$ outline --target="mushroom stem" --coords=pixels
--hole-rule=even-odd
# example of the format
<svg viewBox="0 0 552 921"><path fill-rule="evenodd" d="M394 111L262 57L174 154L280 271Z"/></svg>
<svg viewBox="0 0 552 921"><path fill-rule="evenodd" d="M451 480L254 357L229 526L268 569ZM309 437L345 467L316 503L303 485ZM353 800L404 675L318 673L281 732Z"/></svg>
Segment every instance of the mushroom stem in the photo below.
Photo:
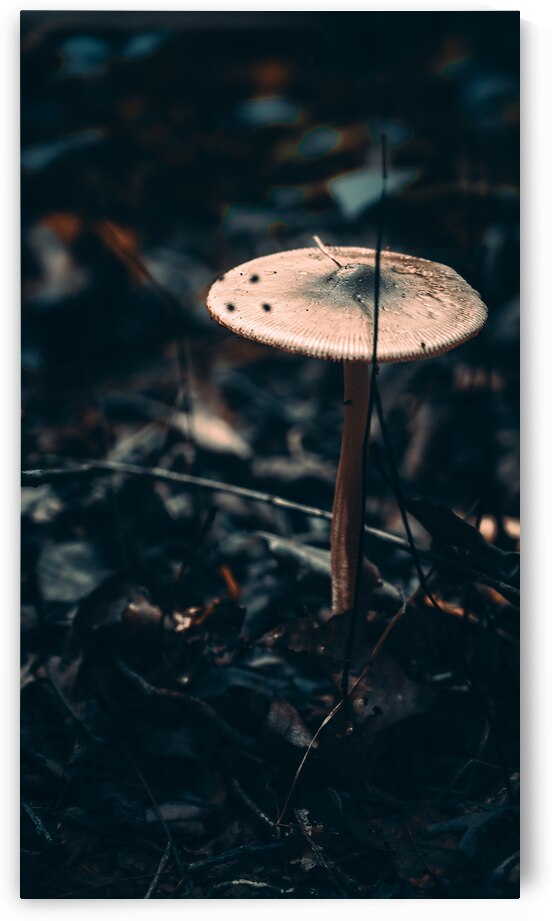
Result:
<svg viewBox="0 0 552 921"><path fill-rule="evenodd" d="M334 614L342 614L353 609L355 598L355 587L359 558L362 551L362 542L364 515L364 484L365 444L370 388L370 366L368 362L344 361L344 419L341 450L334 497L331 539L332 609Z"/></svg>

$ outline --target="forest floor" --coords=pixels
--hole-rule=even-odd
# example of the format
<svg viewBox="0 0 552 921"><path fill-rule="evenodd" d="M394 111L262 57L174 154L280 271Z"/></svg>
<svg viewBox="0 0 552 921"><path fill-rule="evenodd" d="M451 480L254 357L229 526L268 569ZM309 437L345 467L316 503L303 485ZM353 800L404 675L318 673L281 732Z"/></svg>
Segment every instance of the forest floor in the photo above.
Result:
<svg viewBox="0 0 552 921"><path fill-rule="evenodd" d="M445 58L459 56L435 25L419 58L409 41L401 61L406 89L392 83L393 63L376 54L358 90L324 59L305 66L299 37L235 35L229 50L227 36L151 34L148 54L139 55L127 34L84 34L73 23L46 30L30 21L23 44L23 442L22 547L22 895L37 898L517 898L519 885L519 592L517 204L511 62L490 28L463 37L468 69L448 72ZM453 265L482 293L491 313L481 337L444 357L381 368L378 378L390 439L427 585L421 587L389 478L389 452L375 418L367 484L366 591L355 640L349 712L339 703L348 618L330 616L329 518L300 508L331 509L342 421L341 367L280 352L238 339L210 322L204 303L210 282L234 264L277 249L311 245L314 232L330 243L374 245L381 183L377 137L363 83L388 87L391 204L385 236L394 247ZM472 89L495 67L502 117ZM288 122L265 102L273 97L301 107L302 116ZM333 177L364 170L362 193L333 184Z"/></svg>

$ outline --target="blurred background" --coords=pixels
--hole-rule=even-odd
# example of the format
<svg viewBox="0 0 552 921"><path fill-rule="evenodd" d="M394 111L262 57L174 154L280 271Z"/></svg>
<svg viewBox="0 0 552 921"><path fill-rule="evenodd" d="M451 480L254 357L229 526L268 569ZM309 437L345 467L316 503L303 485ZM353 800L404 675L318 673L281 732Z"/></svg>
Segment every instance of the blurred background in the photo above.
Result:
<svg viewBox="0 0 552 921"><path fill-rule="evenodd" d="M389 200L384 231L385 247L451 265L479 292L489 308L489 324L478 338L440 358L379 368L380 390L403 488L408 496L430 499L479 524L485 537L505 552L516 550L519 533L519 16L515 13L32 13L21 14L21 63L23 468L40 468L70 460L104 459L153 466L269 491L319 508L330 509L341 434L342 385L340 365L291 355L239 339L211 322L204 302L210 283L226 269L256 256L311 244L314 233L330 244L376 246L381 188L382 134L387 139ZM298 660L288 633L308 611L321 623L328 615L329 581L316 581L316 561L297 548L328 549L328 523L221 495L212 519L213 497L146 479L119 476L23 489L23 655L28 681L24 727L24 778L41 811L51 808L59 782L35 754L58 764L74 756L71 728L38 740L54 706L38 680L46 662L56 659L58 685L68 697L76 672L66 645L78 621L88 641L99 609L103 628L121 627L112 599L162 613L187 644L170 664L166 687L187 688L226 717L235 712L240 731L263 722L276 692L307 719L324 714L332 700L327 675ZM37 867L36 822L29 825L29 885L52 896L81 893L91 884L78 856L47 882ZM397 503L374 465L369 466L367 521L378 528L403 533ZM408 593L417 583L409 558L375 544L368 549L389 584ZM426 782L441 784L453 758L481 742L481 722L470 715L436 775ZM218 769L199 777L190 767L190 788L203 809L221 809ZM203 813L183 819L185 845L214 833ZM447 669L434 647L432 663L401 656L409 677ZM134 726L145 765L162 746ZM103 868L96 869L108 894L130 893ZM504 688L501 652L490 693L512 702ZM136 656L135 667L158 684L160 666ZM89 815L90 803L65 792L63 806ZM515 760L516 733L508 721L507 763ZM213 615L217 642L194 623ZM478 792L497 777L491 772L470 781ZM479 877L455 892L487 892ZM66 836L77 851L73 813ZM193 762L193 753L172 751L172 758ZM165 764L162 789L176 782ZM374 443L381 444L381 433L374 419ZM427 534L414 523L415 535L427 542ZM271 545L267 531L285 542Z"/></svg>
<svg viewBox="0 0 552 921"><path fill-rule="evenodd" d="M120 389L174 404L179 368L175 368L174 338L186 341L189 351L186 386L189 399L223 417L253 448L257 467L265 455L290 455L285 436L298 422L305 446L334 460L340 439L340 369L236 342L212 325L204 306L210 282L227 268L263 253L311 244L314 232L330 243L375 245L381 178L381 134L388 140L390 205L385 228L385 246L452 265L479 291L491 310L488 328L477 340L446 357L411 366L381 368L381 383L407 484L466 508L483 496L492 513L517 514L518 316L518 19L516 14L211 14L30 14L22 16L22 71L24 456L30 466L44 453L104 456L116 437L121 414L100 409L103 397ZM171 309L131 263L137 254L154 278L170 292L180 309ZM239 468L231 474L259 478L249 462L232 452ZM87 430L89 438L70 443L74 427Z"/></svg>

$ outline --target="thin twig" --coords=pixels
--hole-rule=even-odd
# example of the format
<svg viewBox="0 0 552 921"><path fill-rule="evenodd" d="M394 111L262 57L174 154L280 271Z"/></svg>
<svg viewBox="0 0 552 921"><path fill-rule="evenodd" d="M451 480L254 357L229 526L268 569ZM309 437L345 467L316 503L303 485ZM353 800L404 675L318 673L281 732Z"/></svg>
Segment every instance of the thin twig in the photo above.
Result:
<svg viewBox="0 0 552 921"><path fill-rule="evenodd" d="M261 823L269 828L274 832L280 832L279 826L264 813L244 790L236 778L232 778L231 783L231 787L238 798Z"/></svg>
<svg viewBox="0 0 552 921"><path fill-rule="evenodd" d="M232 897L227 894L229 889L243 889L243 887L256 894L252 897L257 897L262 893L262 897L290 897L296 890L291 887L285 889L281 887L256 880L244 878L239 878L234 880L224 881L216 884L211 887L206 894L206 898L218 898L218 893L222 892L226 898ZM311 889L310 894L314 895Z"/></svg>
<svg viewBox="0 0 552 921"><path fill-rule="evenodd" d="M155 875L149 886L144 898L145 899L150 899L157 886L163 872L169 857L171 849L171 842L167 840L167 845L158 865Z"/></svg>
<svg viewBox="0 0 552 921"><path fill-rule="evenodd" d="M331 254L327 248L322 242L319 236L315 235L313 237L314 241L323 254L336 264L338 268L343 268L342 264Z"/></svg>
<svg viewBox="0 0 552 921"><path fill-rule="evenodd" d="M281 824L307 759L315 745L321 733L324 729L344 706L344 700L342 697L326 716L313 736L299 764L277 821L277 824ZM371 652L368 662L348 692L348 700L352 697L355 691L368 672L389 634L405 613L408 605L412 599L404 600L400 608L389 622Z"/></svg>
<svg viewBox="0 0 552 921"><path fill-rule="evenodd" d="M330 879L340 894L348 899L348 894L338 879L334 871L328 864L325 858L322 847L313 839L309 825L306 819L305 811L297 809L294 813L302 835L308 843L314 856L315 860L318 864L328 875Z"/></svg>
<svg viewBox="0 0 552 921"><path fill-rule="evenodd" d="M284 847L285 842L276 842L264 845L252 846L242 845L220 854L190 863L186 867L187 872L197 872L208 869L248 857L258 855L276 852L280 850Z"/></svg>
<svg viewBox="0 0 552 921"><path fill-rule="evenodd" d="M46 828L42 820L33 809L26 801L22 801L21 806L32 822L38 834L42 836L48 845L53 844L53 838Z"/></svg>
<svg viewBox="0 0 552 921"><path fill-rule="evenodd" d="M414 541L407 515L398 470L391 445L379 392L375 381L375 397L380 425L390 464L391 478L388 482L396 497L412 554L420 585L423 591L433 608L440 613L444 613L443 608L430 589L423 571L419 554ZM491 732L502 768L504 783L510 803L514 804L514 797L502 744L493 714L482 689L472 670L464 649L457 650L453 634L446 617L444 621L451 645L458 656L459 661L469 687L473 695L479 703ZM463 613L467 622L467 610Z"/></svg>
<svg viewBox="0 0 552 921"><path fill-rule="evenodd" d="M140 674L132 669L119 658L114 657L112 661L117 672L148 698L153 700L172 701L176 705L180 705L188 711L192 710L200 715L203 720L212 722L216 726L223 736L234 744L246 749L251 744L248 738L235 729L212 707L204 701L179 691L153 686Z"/></svg>
<svg viewBox="0 0 552 921"><path fill-rule="evenodd" d="M168 470L158 467L147 467L116 461L87 460L83 462L67 459L71 466L33 469L21 471L21 486L35 488L46 483L54 483L104 475L122 474L170 482L182 486L226 494L290 511L299 512L310 517L332 521L332 512L309 506L268 493L222 482ZM462 562L427 549L415 548L418 556L436 565L445 566L467 576L473 581L481 582L494 588L514 603L519 602L519 590L514 586L484 572L476 570ZM412 556L414 552L408 541L396 535L365 525L363 530L367 536Z"/></svg>

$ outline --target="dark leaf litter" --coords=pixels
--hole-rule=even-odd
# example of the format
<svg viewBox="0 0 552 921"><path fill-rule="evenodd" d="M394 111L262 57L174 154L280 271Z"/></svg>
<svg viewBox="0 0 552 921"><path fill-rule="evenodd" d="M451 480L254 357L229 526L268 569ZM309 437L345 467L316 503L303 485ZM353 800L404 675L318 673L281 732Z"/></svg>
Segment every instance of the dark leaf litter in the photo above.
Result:
<svg viewBox="0 0 552 921"><path fill-rule="evenodd" d="M352 726L341 711L314 737L338 700L348 620L329 616L329 521L232 495L119 472L53 479L22 490L22 895L41 898L517 898L519 880L518 793L518 611L511 596L468 574L476 572L516 589L519 585L517 436L518 380L515 28L509 19L498 43L490 13L472 21L441 13L427 27L407 15L397 35L403 53L399 84L384 14L369 14L381 44L367 62L361 39L365 26L350 13L332 20L304 17L266 32L255 19L249 31L154 29L141 33L48 15L23 17L23 468L30 470L103 459L184 473L267 492L324 510L331 507L342 411L340 367L256 347L209 324L204 302L208 283L233 265L276 249L309 245L314 231L330 244L375 243L379 131L387 130L392 172L388 235L393 247L451 264L479 290L491 309L488 327L478 339L443 358L380 369L379 384L415 540L439 559L427 577L442 610L435 610L420 591L410 555L368 536L353 670ZM403 535L396 499L374 463L369 466L367 525ZM375 102L373 87L385 88L385 119ZM378 425L373 439L386 457Z"/></svg>

